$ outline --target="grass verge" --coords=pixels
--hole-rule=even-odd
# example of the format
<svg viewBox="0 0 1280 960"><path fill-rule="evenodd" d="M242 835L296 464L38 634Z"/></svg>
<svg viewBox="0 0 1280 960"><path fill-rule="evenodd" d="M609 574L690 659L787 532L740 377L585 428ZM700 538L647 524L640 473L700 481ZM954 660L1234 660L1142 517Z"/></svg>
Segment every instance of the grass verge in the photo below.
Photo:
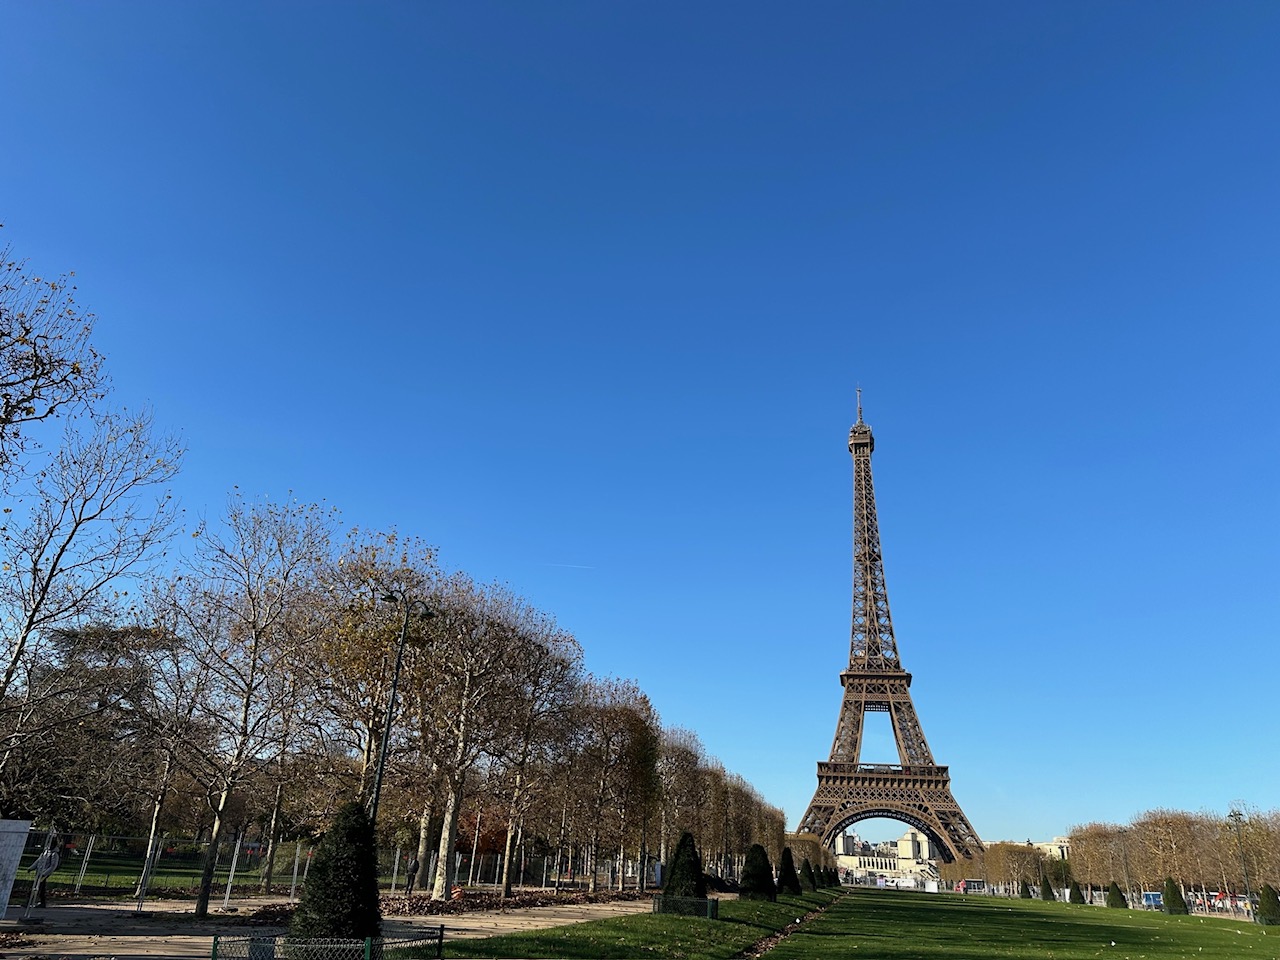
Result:
<svg viewBox="0 0 1280 960"><path fill-rule="evenodd" d="M446 958L555 958L559 960L630 960L647 957L680 960L727 960L753 944L777 932L806 913L824 906L840 895L835 891L821 891L799 897L784 896L777 903L725 900L720 903L720 920L663 915L643 914L575 924L515 935L445 942Z"/></svg>

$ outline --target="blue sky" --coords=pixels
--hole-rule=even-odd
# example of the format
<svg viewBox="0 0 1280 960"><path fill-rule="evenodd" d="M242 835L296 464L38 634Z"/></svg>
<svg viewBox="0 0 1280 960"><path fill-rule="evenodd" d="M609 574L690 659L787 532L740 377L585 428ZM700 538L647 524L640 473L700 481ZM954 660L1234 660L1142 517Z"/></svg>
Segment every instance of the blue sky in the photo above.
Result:
<svg viewBox="0 0 1280 960"><path fill-rule="evenodd" d="M74 269L123 401L147 404L191 446L177 490L191 516L217 516L233 484L253 494L330 501L351 525L395 528L437 544L446 565L507 582L579 635L592 671L636 678L668 723L697 730L709 749L798 821L831 744L849 642L851 470L845 443L858 384L877 439L875 468L889 595L924 732L983 838L1045 839L1091 819L1123 820L1150 808L1280 807L1274 740L1278 553L1277 369L1280 237L1280 5L1250 3L12 3L2 11L0 86L7 94L0 166L0 235L45 274ZM892 760L883 729L863 759Z"/></svg>

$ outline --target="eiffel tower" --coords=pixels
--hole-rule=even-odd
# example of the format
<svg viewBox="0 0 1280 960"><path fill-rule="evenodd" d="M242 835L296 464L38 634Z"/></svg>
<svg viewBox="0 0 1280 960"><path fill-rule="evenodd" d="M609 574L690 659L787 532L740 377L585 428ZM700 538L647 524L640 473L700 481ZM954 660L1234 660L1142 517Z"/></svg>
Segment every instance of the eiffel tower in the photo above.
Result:
<svg viewBox="0 0 1280 960"><path fill-rule="evenodd" d="M982 844L951 792L948 768L935 763L910 696L911 675L902 668L895 640L886 590L871 469L874 441L870 427L862 421L861 395L858 390L858 419L848 435L854 470L854 550L852 631L849 668L839 676L844 692L829 761L817 763L818 788L800 824L800 832L816 835L829 849L848 825L868 818L881 817L902 821L929 836L943 861L970 858L982 850ZM900 761L899 765L860 763L864 715L869 711L889 712Z"/></svg>

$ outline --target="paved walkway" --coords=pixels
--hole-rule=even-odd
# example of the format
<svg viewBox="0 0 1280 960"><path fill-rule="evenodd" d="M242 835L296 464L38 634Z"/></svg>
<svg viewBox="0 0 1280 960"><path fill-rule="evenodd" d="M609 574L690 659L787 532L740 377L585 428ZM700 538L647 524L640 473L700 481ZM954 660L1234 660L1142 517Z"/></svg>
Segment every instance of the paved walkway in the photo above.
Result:
<svg viewBox="0 0 1280 960"><path fill-rule="evenodd" d="M128 903L56 903L32 914L43 923L29 924L19 922L24 908L12 905L0 923L0 958L74 958L78 960L151 960L155 958L209 958L213 935L241 936L282 934L282 929L238 924L217 913L198 923L193 918L184 920L183 913L191 914L190 904L150 903L141 915L131 910ZM647 899L597 904L571 904L437 916L384 918L384 937L410 937L424 928L435 928L444 923L446 940L491 936L651 911L651 902ZM249 913L269 900L232 901L241 913Z"/></svg>

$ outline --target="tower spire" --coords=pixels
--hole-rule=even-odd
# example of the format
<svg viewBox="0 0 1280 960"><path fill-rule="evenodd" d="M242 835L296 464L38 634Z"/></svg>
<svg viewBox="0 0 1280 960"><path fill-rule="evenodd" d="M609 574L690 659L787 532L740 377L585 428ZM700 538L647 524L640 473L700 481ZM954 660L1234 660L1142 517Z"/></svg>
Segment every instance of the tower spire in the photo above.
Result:
<svg viewBox="0 0 1280 960"><path fill-rule="evenodd" d="M862 405L861 396L861 388L856 386L857 404L857 423L861 424L863 421Z"/></svg>

